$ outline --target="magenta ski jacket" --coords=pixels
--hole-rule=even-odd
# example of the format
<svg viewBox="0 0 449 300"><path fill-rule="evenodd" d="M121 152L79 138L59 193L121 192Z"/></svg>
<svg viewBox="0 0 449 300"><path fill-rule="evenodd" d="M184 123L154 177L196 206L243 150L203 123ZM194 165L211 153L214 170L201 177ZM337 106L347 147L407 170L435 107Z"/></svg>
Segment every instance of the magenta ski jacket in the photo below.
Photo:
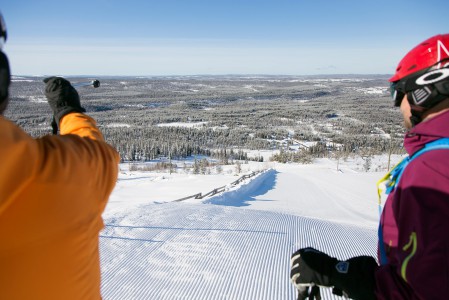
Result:
<svg viewBox="0 0 449 300"><path fill-rule="evenodd" d="M387 262L381 265L375 273L376 285L376 295L378 299L449 299L449 149L440 149L427 152L412 160L406 168L398 184L389 195L386 201L381 218L379 231L382 236ZM410 156L420 149L426 144L435 140L449 136L449 112L445 112L425 122L419 124L406 134L404 141L404 146Z"/></svg>

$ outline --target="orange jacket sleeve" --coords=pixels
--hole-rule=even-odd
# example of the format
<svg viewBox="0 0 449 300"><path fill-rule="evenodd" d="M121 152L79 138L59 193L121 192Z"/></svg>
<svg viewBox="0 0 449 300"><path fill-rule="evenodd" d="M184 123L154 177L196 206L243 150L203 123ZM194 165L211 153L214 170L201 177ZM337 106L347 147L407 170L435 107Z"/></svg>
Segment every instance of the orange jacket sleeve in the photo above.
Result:
<svg viewBox="0 0 449 300"><path fill-rule="evenodd" d="M72 113L65 116L60 123L61 135L34 139L10 121L0 117L0 156L2 160L0 177L0 299L100 299L100 275L98 241L98 234L103 225L101 215L116 182L118 171L119 154L105 142L93 119L81 113Z"/></svg>

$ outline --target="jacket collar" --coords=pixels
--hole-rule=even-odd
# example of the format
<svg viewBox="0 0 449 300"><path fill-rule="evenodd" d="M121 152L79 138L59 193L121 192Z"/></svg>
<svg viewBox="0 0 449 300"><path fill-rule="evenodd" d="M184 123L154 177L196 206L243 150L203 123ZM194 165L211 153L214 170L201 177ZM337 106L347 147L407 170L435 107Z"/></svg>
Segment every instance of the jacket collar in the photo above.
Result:
<svg viewBox="0 0 449 300"><path fill-rule="evenodd" d="M426 121L420 123L413 128L405 134L404 143L404 147L409 155L413 154L420 149L426 144L435 140L445 137L449 137L449 110L443 113L434 117Z"/></svg>

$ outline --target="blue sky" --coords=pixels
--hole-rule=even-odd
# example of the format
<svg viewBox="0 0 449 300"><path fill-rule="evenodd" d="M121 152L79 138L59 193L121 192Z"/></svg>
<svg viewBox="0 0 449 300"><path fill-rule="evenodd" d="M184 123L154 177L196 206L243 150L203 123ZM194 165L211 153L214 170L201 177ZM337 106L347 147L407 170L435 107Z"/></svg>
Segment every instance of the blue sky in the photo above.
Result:
<svg viewBox="0 0 449 300"><path fill-rule="evenodd" d="M8 27L8 39L5 50L10 59L13 75L184 75L207 74L284 74L299 75L322 74L390 74L406 52L423 40L436 34L449 32L449 1L445 0L403 0L397 1L375 0L369 1L357 0L271 0L225 0L146 0L92 0L64 1L42 0L2 0L0 7Z"/></svg>

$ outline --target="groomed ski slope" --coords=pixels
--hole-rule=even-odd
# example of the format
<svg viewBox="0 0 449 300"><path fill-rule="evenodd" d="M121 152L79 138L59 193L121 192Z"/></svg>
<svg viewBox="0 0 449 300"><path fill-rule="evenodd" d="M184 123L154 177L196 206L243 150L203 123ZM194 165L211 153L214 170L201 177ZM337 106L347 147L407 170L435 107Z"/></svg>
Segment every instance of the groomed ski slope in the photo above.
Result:
<svg viewBox="0 0 449 300"><path fill-rule="evenodd" d="M141 172L122 172L104 215L106 227L101 233L100 243L102 276L102 294L105 299L296 299L296 293L289 280L290 254L300 247L312 246L342 259L357 255L376 255L378 209L375 182L383 173L360 173L347 168L337 172L334 165L325 159L313 165L277 165L246 182L212 198L199 200L191 199L181 202L170 201L200 192L205 192L233 181L237 178L231 175L187 175L183 174L159 175ZM329 289L322 289L323 299L342 299L332 295ZM254 170L261 166L251 165Z"/></svg>

